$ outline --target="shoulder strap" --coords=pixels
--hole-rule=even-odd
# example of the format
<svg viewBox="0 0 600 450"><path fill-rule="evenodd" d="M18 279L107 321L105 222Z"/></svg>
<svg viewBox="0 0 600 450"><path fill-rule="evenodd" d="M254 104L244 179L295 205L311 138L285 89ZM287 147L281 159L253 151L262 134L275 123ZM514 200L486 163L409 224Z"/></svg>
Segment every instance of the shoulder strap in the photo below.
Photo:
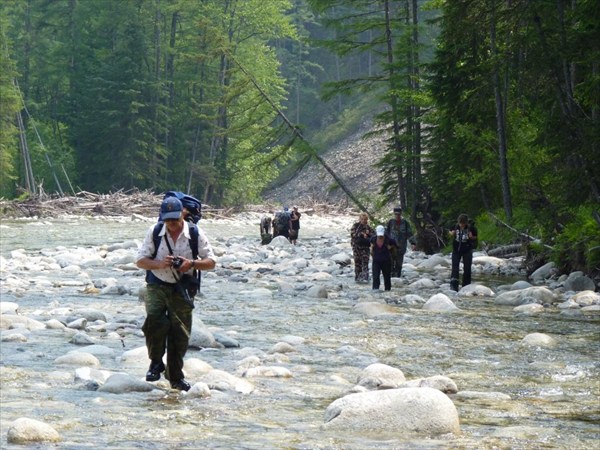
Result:
<svg viewBox="0 0 600 450"><path fill-rule="evenodd" d="M160 243L160 238L159 234L162 228L163 224L163 222L159 221L154 227L153 231L153 235L154 253L153 251L152 260L156 257Z"/></svg>
<svg viewBox="0 0 600 450"><path fill-rule="evenodd" d="M188 223L189 230L190 234L190 245L192 253L193 259L196 259L198 255L198 250L199 232L198 228L195 224L191 223Z"/></svg>

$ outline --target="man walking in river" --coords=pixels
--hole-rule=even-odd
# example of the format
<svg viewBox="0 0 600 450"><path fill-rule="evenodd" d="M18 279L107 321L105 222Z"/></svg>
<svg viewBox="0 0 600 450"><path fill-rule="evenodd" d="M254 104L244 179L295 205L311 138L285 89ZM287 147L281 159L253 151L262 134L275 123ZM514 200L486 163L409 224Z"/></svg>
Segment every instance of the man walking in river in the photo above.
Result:
<svg viewBox="0 0 600 450"><path fill-rule="evenodd" d="M184 220L182 203L177 197L168 197L163 200L160 211L160 222L150 227L139 250L136 264L139 268L147 270L146 319L142 328L145 335L148 352L151 363L146 376L146 381L158 381L163 370L173 389L188 391L191 385L184 379L183 368L183 359L187 350L192 327L193 291L182 284L183 280L195 277L196 271L214 269L216 262L216 257L205 233L192 223ZM167 366L162 362L166 350L167 356ZM155 237L160 239L157 247ZM191 249L195 242L197 249Z"/></svg>
<svg viewBox="0 0 600 450"><path fill-rule="evenodd" d="M410 225L406 220L402 218L402 208L399 206L392 209L395 217L387 222L386 234L396 242L397 248L393 249L392 256L392 261L391 276L399 278L401 275L404 257L407 250L407 244L413 233Z"/></svg>

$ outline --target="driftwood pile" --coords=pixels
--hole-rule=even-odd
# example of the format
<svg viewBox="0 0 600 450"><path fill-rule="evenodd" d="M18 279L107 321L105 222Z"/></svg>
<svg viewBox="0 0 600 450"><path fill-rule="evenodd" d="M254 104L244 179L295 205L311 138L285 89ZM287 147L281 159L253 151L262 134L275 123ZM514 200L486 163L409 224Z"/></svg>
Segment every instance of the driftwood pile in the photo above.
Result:
<svg viewBox="0 0 600 450"><path fill-rule="evenodd" d="M145 217L155 217L158 213L164 194L137 190L125 191L121 190L117 192L106 194L100 194L82 191L73 196L54 197L46 195L40 195L23 200L10 200L0 199L0 218L17 218L28 217L51 218L66 214L85 216L121 216L135 214ZM249 211L268 214L272 214L282 207L269 204L263 205L247 205L238 207L222 208L215 208L203 204L202 215L206 218L229 218L233 215L242 211ZM300 206L302 214L358 214L355 210L334 205L316 203Z"/></svg>

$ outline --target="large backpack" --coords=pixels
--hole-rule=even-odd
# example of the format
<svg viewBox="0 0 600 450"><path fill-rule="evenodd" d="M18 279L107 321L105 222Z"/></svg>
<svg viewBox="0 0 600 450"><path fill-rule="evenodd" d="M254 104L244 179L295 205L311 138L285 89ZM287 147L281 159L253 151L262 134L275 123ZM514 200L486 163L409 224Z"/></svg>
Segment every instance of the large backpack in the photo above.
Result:
<svg viewBox="0 0 600 450"><path fill-rule="evenodd" d="M179 199L184 207L189 211L191 215L190 217L194 224L198 223L202 216L202 204L199 200L194 197L179 191L169 191L165 193L163 200L168 197L175 197Z"/></svg>
<svg viewBox="0 0 600 450"><path fill-rule="evenodd" d="M280 233L283 231L287 230L289 228L289 224L290 216L285 212L280 211L275 214L275 225L277 229L278 233Z"/></svg>

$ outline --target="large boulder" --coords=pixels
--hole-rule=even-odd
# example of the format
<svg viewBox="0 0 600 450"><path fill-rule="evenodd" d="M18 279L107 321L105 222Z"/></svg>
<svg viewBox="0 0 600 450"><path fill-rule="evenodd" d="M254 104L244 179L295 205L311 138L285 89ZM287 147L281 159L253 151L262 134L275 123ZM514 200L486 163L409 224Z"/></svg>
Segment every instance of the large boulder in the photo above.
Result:
<svg viewBox="0 0 600 450"><path fill-rule="evenodd" d="M14 444L31 444L37 442L56 442L60 441L60 435L53 427L43 422L28 418L23 417L15 420L10 426L7 433L7 442Z"/></svg>
<svg viewBox="0 0 600 450"><path fill-rule="evenodd" d="M501 305L517 306L530 303L551 304L556 300L554 293L545 287L532 287L515 291L509 291L499 294L494 300L495 303Z"/></svg>
<svg viewBox="0 0 600 450"><path fill-rule="evenodd" d="M578 271L570 274L567 279L564 283L564 289L567 291L594 291L596 287L594 281L582 272Z"/></svg>
<svg viewBox="0 0 600 450"><path fill-rule="evenodd" d="M540 282L544 280L549 278L556 273L556 266L554 262L550 262L540 267L531 274L530 277L534 282Z"/></svg>
<svg viewBox="0 0 600 450"><path fill-rule="evenodd" d="M325 428L345 431L385 433L401 435L408 433L431 436L449 433L460 434L458 411L452 401L444 394L436 389L424 387L422 388L411 388L380 390L351 394L336 400L327 407L325 414Z"/></svg>
<svg viewBox="0 0 600 450"><path fill-rule="evenodd" d="M432 296L423 306L423 310L438 311L458 311L459 309L446 295L439 293Z"/></svg>

